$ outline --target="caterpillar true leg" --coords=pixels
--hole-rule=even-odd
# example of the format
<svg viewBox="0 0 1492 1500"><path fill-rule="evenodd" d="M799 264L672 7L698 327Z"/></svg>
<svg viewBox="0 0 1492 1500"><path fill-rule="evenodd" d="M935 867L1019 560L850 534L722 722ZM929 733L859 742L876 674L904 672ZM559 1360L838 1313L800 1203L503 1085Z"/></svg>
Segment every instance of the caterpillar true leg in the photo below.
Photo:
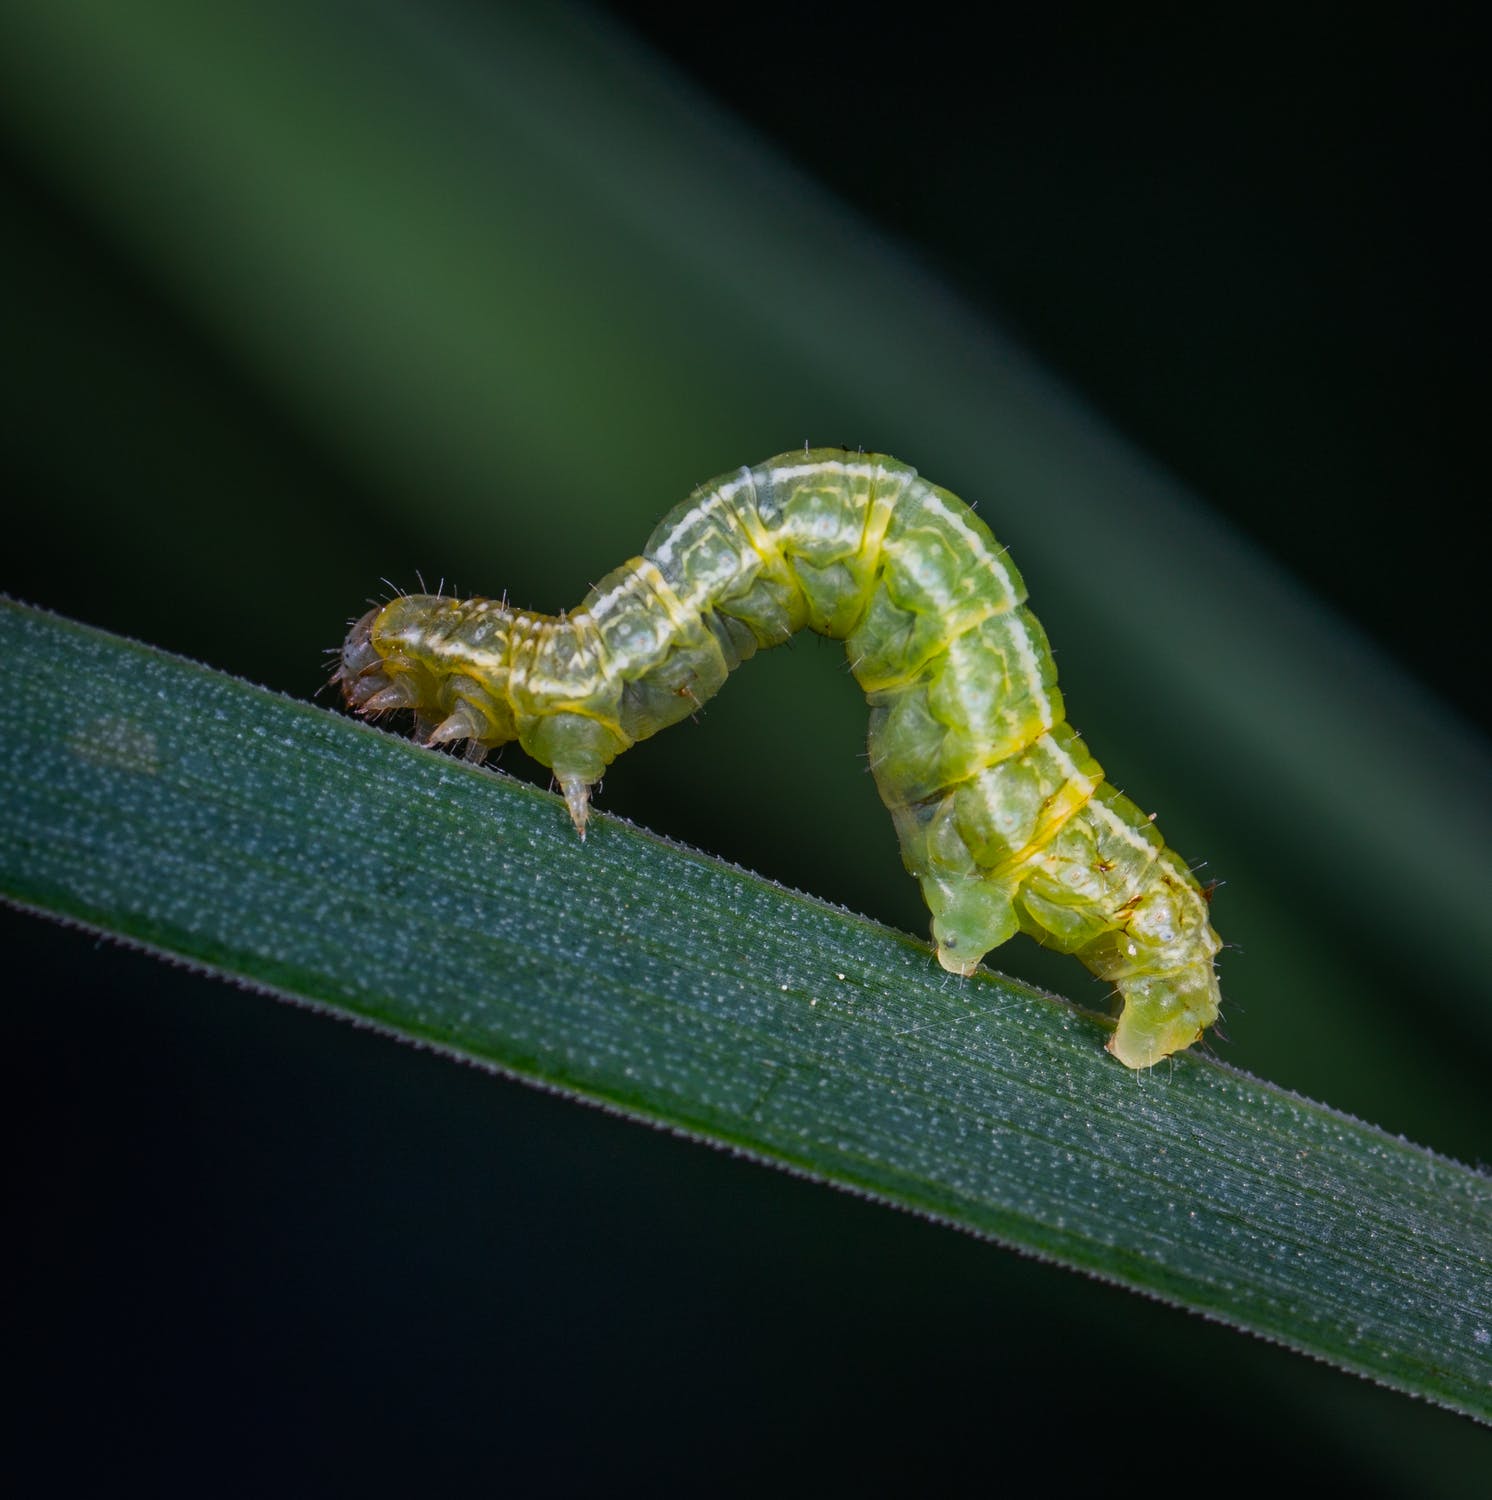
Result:
<svg viewBox="0 0 1492 1500"><path fill-rule="evenodd" d="M805 628L845 641L849 663L870 704L869 762L898 834L904 862L928 901L939 962L952 973L971 974L988 951L1022 930L1068 953L1114 984L1124 1004L1109 1049L1129 1067L1144 1067L1195 1042L1219 1014L1214 958L1219 946L1202 889L1142 811L1105 781L1102 769L1067 722L1051 653L1013 562L965 503L886 455L805 449L711 480L667 515L638 556L605 577L571 614L551 618L482 598L401 597L359 619L346 639L338 676L349 703L365 715L405 706L435 725L428 740L492 747L514 740L556 775L577 831L584 835L591 790L617 754L699 709L741 661Z"/></svg>

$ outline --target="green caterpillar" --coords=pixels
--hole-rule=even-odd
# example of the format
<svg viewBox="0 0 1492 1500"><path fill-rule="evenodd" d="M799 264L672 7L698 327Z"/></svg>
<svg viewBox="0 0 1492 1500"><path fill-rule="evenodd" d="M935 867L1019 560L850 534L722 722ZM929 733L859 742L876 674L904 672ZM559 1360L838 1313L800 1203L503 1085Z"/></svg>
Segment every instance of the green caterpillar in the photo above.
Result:
<svg viewBox="0 0 1492 1500"><path fill-rule="evenodd" d="M402 597L369 612L350 629L337 675L349 703L364 714L413 708L431 745L465 740L476 758L511 739L554 773L582 838L592 789L617 754L699 709L741 661L805 628L845 641L851 668L870 705L870 765L897 832L905 865L921 884L941 965L962 976L1019 930L1076 957L1116 986L1124 1004L1108 1049L1130 1068L1144 1067L1197 1041L1219 1012L1214 956L1219 948L1202 888L1140 810L1113 787L1066 719L1052 655L1018 572L985 524L960 500L888 456L819 450L786 454L706 483L658 524L642 553L601 580L573 613L551 618L483 598Z"/></svg>

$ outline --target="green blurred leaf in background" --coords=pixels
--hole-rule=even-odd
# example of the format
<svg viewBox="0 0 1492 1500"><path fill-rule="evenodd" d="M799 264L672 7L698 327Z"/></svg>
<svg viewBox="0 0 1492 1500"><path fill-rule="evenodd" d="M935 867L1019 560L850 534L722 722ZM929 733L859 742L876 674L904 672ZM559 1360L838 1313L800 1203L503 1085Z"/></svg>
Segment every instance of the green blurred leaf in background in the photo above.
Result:
<svg viewBox="0 0 1492 1500"><path fill-rule="evenodd" d="M1474 632L1455 556L1424 577L1413 538L1465 555L1440 507L1471 444L1432 384L1422 419L1397 394L1460 328L1422 203L1403 203L1414 239L1351 233L1392 184L1423 180L1416 144L1433 135L1449 173L1464 105L1452 42L1361 36L1342 69L1336 32L1296 39L1317 70L1283 74L1329 200L1315 220L1298 210L1316 179L1266 179L1291 153L1287 136L1197 163L1189 145L1211 120L1280 118L1244 49L1230 65L1194 30L1120 43L1033 31L1000 63L997 125L981 138L963 101L948 150L882 166L883 135L842 183L791 165L679 73L598 11L440 3L80 4L9 6L0 20L0 117L9 159L7 488L17 514L0 588L307 697L364 598L423 576L556 609L641 545L653 521L700 478L809 439L887 449L979 505L1021 564L1054 641L1073 716L1122 785L1219 878L1228 1060L1474 1163L1488 1158L1491 782L1486 741L1266 554L1353 579L1342 599L1403 662L1453 659ZM1467 1493L1488 1458L1483 1433L1283 1355L948 1236L451 1069L30 922L8 919L26 1082L41 1101L26 1134L36 1391L108 1411L110 1441L166 1484L207 1453L272 1446L311 1475L463 1473L491 1448L567 1446L575 1476L712 1473L723 1445L749 1448L736 1474L918 1475L1052 1432L1076 1483L1113 1474L1101 1413L1117 1389L1185 1410L1243 1473L1312 1450L1337 1483ZM918 933L924 920L862 762L864 712L833 648L810 643L752 664L701 720L645 747L607 781L604 805L796 886ZM827 114L861 117L878 41L853 30L841 63L773 41L763 15L718 66L725 95L761 93L764 125ZM973 307L983 295L1076 367L1156 394L1126 415L1155 436L1164 349L1176 385L1234 394L1150 463ZM1114 97L1157 122L1122 202L1081 146L1111 134ZM1283 452L1289 508L1246 541L1172 475L1215 479L1245 515ZM1230 195L1277 216L1235 260L1208 263L1191 209L1223 215ZM1328 128L1386 69L1399 110L1368 110L1397 153ZM942 107L933 54L909 52L892 119ZM1240 364L1227 330L1282 326L1280 372ZM1294 345L1319 304L1380 351ZM1426 456L1422 475L1362 460L1382 432ZM1152 244L1181 247L1157 269L1132 249L1149 182ZM1035 279L1046 235L1091 257ZM1008 967L1068 990L1069 973L1009 949ZM836 190L873 180L890 205L855 211ZM1337 261L1319 236L1330 221L1360 250ZM1063 288L1109 321L1053 310ZM804 164L843 126L804 130ZM982 151L992 189L982 197L965 164ZM1471 719L1488 710L1464 670Z"/></svg>

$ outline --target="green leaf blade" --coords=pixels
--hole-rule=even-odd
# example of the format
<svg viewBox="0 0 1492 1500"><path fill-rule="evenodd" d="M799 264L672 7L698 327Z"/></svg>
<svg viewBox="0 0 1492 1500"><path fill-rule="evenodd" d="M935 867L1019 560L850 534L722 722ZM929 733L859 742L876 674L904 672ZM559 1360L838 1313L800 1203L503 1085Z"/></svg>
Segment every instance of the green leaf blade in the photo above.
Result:
<svg viewBox="0 0 1492 1500"><path fill-rule="evenodd" d="M1485 1420L1492 1416L1492 1181L1476 1172L1201 1057L1136 1077L1104 1055L1102 1019L989 973L961 983L937 969L924 944L603 817L582 845L556 798L159 653L8 603L0 607L0 649L8 665L0 751L7 791L0 820L0 889L8 898L532 1081L852 1189L1207 1314Z"/></svg>

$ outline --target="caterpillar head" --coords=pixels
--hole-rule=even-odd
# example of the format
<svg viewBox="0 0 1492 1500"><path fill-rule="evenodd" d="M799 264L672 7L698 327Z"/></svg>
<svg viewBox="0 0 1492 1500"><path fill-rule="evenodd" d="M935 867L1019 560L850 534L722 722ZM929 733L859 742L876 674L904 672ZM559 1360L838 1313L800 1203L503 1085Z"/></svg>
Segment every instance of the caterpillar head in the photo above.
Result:
<svg viewBox="0 0 1492 1500"><path fill-rule="evenodd" d="M350 707L367 717L395 709L411 709L427 746L466 742L468 758L482 759L489 750L516 739L530 756L554 771L577 830L584 836L591 790L611 760L631 743L615 721L614 704L588 701L596 692L616 697L621 687L596 677L593 655L584 651L575 621L512 610L501 602L483 599L459 601L435 596L406 596L370 611L352 625L343 645L336 679Z"/></svg>
<svg viewBox="0 0 1492 1500"><path fill-rule="evenodd" d="M498 602L487 600L456 601L434 596L404 596L371 610L352 625L342 647L340 665L335 677L349 706L368 717L394 709L411 709L426 728L425 743L435 745L465 740L485 751L518 737L506 692L512 612Z"/></svg>

